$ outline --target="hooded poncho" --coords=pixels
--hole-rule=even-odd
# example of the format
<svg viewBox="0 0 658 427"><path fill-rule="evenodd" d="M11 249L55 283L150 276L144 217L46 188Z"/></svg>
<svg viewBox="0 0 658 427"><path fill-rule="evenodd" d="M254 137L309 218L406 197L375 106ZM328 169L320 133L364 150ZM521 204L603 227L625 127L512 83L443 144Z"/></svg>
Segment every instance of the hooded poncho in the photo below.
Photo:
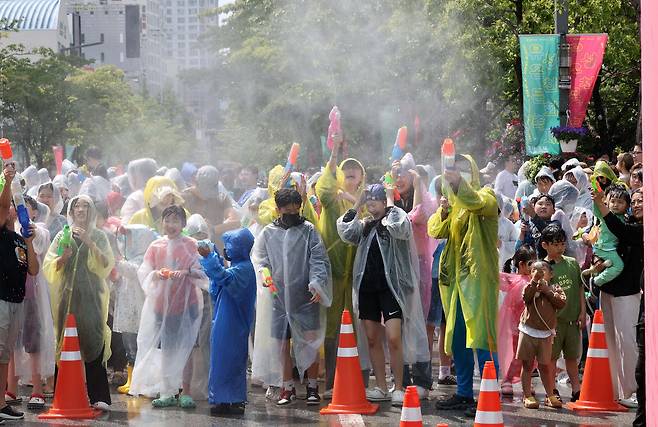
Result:
<svg viewBox="0 0 658 427"><path fill-rule="evenodd" d="M494 191L489 188L480 188L478 167L472 157L464 155L471 163L472 178L470 183L461 179L457 193L444 180L442 188L444 193L450 201L451 209L445 221L441 219L441 207L428 221L428 233L431 237L448 240L440 258L439 287L447 324L445 343L445 352L452 353L452 340L457 311L456 304L458 300L461 304L466 326L466 348L496 350L496 323L499 282L498 265L498 254L496 250L498 221L498 209Z"/></svg>

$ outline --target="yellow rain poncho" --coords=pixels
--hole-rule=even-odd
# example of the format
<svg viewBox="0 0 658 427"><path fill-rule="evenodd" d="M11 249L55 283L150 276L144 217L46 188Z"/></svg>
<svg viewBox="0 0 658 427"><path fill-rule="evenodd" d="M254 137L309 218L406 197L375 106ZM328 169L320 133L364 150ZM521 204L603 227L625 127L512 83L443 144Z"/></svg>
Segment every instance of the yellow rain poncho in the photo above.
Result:
<svg viewBox="0 0 658 427"><path fill-rule="evenodd" d="M366 173L361 163L354 159L346 159L336 169L335 175L329 166L325 167L316 185L316 193L322 205L322 210L317 227L327 249L331 265L333 284L333 303L327 311L327 325L326 338L336 338L340 323L342 311L346 309L352 310L352 274L356 247L342 241L338 233L336 222L354 204L340 197L344 187L344 176L342 169L345 163L349 161L356 161L362 169L363 177L358 192L363 191Z"/></svg>
<svg viewBox="0 0 658 427"><path fill-rule="evenodd" d="M610 184L617 184L626 185L621 181L620 181L615 173L611 167L607 162L599 160L595 165L592 176L596 178L601 176L607 178L610 182Z"/></svg>
<svg viewBox="0 0 658 427"><path fill-rule="evenodd" d="M452 341L456 317L456 302L459 297L466 325L466 348L496 350L496 322L499 285L497 240L498 224L498 206L494 191L490 188L480 188L478 167L472 157L464 155L471 162L472 178L470 184L461 179L457 194L454 193L450 185L443 181L443 194L447 195L452 208L445 221L441 221L441 208L428 220L428 233L430 237L448 240L440 259L439 286L447 324L445 339L445 352L452 354Z"/></svg>
<svg viewBox="0 0 658 427"><path fill-rule="evenodd" d="M156 176L148 180L144 190L144 198L146 207L136 212L129 220L129 224L139 224L144 225L161 233L161 223L160 218L153 218L151 207L154 207L157 197L153 197L163 188L168 187L178 191L175 182L168 178L160 176ZM182 205L184 202L181 197L177 204Z"/></svg>
<svg viewBox="0 0 658 427"><path fill-rule="evenodd" d="M262 226L266 226L272 223L278 217L274 196L279 187L280 182L285 173L283 166L278 165L270 170L268 177L268 190L269 198L260 203L258 211L258 216L257 221ZM308 200L304 200L304 202L300 214L306 218L310 222L317 227L318 223L318 217L312 205Z"/></svg>
<svg viewBox="0 0 658 427"><path fill-rule="evenodd" d="M86 362L95 361L103 350L103 364L107 361L111 354L110 346L111 332L107 324L109 307L110 293L106 280L115 263L112 250L104 232L95 228L96 220L96 213L93 201L88 196L82 195L72 199L69 205L69 223L74 224L72 216L73 208L79 200L86 202L89 206L86 224L80 226L87 230L91 239L108 261L106 265L89 251L89 247L74 238L71 245L73 254L66 264L58 271L56 267L59 243L62 235L60 230L50 246L44 262L43 270L50 287L50 294L58 356L61 347L67 314L72 313L76 319L82 359Z"/></svg>

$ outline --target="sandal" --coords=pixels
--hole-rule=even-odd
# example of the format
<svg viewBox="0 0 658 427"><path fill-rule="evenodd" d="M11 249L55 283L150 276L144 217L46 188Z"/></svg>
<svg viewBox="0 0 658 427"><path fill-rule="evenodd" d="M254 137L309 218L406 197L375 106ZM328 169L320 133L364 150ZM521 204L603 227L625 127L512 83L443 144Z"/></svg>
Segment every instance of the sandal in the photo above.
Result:
<svg viewBox="0 0 658 427"><path fill-rule="evenodd" d="M33 410L39 410L44 408L45 406L45 396L41 394L32 394L27 404L27 408Z"/></svg>
<svg viewBox="0 0 658 427"><path fill-rule="evenodd" d="M177 399L173 396L169 396L171 397L161 397L152 401L152 406L157 408L172 407L177 405Z"/></svg>
<svg viewBox="0 0 658 427"><path fill-rule="evenodd" d="M196 408L196 404L191 396L187 395L180 395L178 402L180 407L184 409L191 409Z"/></svg>
<svg viewBox="0 0 658 427"><path fill-rule="evenodd" d="M22 403L22 398L18 397L14 394L6 390L5 395L5 403L8 405L17 405Z"/></svg>

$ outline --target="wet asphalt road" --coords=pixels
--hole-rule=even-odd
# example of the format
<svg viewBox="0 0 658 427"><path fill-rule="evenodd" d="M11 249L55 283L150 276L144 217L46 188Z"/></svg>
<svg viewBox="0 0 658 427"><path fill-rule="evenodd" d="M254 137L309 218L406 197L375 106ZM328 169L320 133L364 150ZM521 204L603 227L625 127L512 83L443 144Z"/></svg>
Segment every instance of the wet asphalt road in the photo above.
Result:
<svg viewBox="0 0 658 427"><path fill-rule="evenodd" d="M207 402L197 402L197 408L193 410L183 410L179 408L156 409L152 408L149 399L113 394L112 410L93 421L78 422L74 421L48 422L55 426L75 425L112 426L122 425L129 426L160 426L164 427L193 426L369 426L399 425L400 408L393 408L388 404L383 404L375 416L319 416L319 408L325 406L328 402L323 402L322 406L308 407L302 399L286 407L278 407L272 402L266 400L261 387L251 387L249 393L249 403L244 417L215 417L210 415L210 407ZM520 385L515 385L515 399L503 399L502 406L505 425L526 426L562 426L605 425L614 426L631 425L635 413L575 413L566 409L558 410L550 409L542 406L539 410L529 410L522 407ZM446 423L450 425L472 424L474 420L464 417L462 411L446 411L439 413L434 408L434 401L440 397L454 393L454 386L439 386L431 392L430 401L422 402L423 423L427 426L435 426L439 423ZM46 425L38 420L36 413L27 410L24 403L20 409L26 412L26 420L16 422L7 422L6 425ZM538 401L543 399L542 387L537 378L533 378L537 392ZM560 386L561 395L566 396L570 394L568 387ZM304 387L297 386L298 393L303 396L306 392ZM29 389L23 388L21 393L29 396Z"/></svg>

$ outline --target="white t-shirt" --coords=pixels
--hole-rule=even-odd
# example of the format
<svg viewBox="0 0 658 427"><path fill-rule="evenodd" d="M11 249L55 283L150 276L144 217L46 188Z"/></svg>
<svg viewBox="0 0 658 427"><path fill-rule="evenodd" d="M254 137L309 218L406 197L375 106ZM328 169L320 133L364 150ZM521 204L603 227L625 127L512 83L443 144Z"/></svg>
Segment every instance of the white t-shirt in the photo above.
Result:
<svg viewBox="0 0 658 427"><path fill-rule="evenodd" d="M496 178L494 188L495 192L503 195L513 200L515 199L516 192L518 185L518 179L517 175L506 170L501 170L503 171L499 172Z"/></svg>

